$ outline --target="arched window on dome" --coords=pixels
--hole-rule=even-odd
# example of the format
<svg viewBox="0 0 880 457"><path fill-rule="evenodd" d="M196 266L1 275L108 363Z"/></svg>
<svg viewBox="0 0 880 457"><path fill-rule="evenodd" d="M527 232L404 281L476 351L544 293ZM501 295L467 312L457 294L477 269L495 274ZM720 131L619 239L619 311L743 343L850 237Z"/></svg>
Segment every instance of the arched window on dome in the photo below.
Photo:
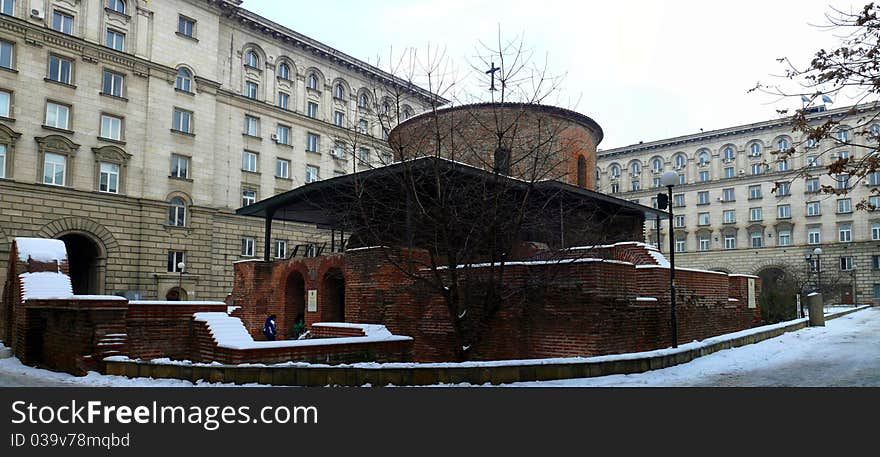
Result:
<svg viewBox="0 0 880 457"><path fill-rule="evenodd" d="M191 88L192 84L192 73L188 69L184 68L179 68L177 72L175 83L175 88L182 91L188 92L192 92Z"/></svg>

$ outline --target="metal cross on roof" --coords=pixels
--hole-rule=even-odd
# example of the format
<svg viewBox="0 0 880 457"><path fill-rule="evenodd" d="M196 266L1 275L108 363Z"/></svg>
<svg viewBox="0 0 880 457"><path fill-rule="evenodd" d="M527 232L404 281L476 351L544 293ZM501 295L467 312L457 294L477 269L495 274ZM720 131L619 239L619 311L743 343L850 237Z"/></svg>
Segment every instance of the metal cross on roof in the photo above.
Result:
<svg viewBox="0 0 880 457"><path fill-rule="evenodd" d="M491 62L490 69L484 73L492 75L491 76L491 85L489 90L491 91L495 91L497 90L494 84L495 78L495 73L501 69L499 67L495 67L494 62Z"/></svg>

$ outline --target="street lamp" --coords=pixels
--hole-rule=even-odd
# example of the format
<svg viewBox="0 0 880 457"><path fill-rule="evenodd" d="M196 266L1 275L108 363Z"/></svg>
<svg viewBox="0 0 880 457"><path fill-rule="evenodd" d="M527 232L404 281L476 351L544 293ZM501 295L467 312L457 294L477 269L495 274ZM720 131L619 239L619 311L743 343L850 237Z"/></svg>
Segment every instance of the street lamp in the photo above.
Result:
<svg viewBox="0 0 880 457"><path fill-rule="evenodd" d="M182 261L177 264L177 266L179 273L178 293L179 295L182 289L182 276L184 273L185 265L186 264Z"/></svg>
<svg viewBox="0 0 880 457"><path fill-rule="evenodd" d="M665 171L661 177L661 184L667 187L669 208L668 215L669 219L670 271L671 312L671 321L672 347L677 349L677 328L676 305L675 265L674 260L675 244L675 239L673 235L673 188L679 181L679 177L677 173L673 171Z"/></svg>
<svg viewBox="0 0 880 457"><path fill-rule="evenodd" d="M820 247L816 247L813 251L816 261L816 268L817 284L816 291L821 293L821 268L822 268L821 264L820 257L823 251Z"/></svg>

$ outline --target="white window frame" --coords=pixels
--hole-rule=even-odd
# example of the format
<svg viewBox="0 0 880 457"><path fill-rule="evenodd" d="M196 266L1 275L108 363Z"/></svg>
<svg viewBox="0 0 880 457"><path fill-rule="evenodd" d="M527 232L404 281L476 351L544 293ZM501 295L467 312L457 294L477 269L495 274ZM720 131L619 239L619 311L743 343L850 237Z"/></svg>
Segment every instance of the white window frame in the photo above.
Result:
<svg viewBox="0 0 880 457"><path fill-rule="evenodd" d="M67 130L70 130L70 107L71 106L55 102L49 101L46 105L46 111L45 124L50 127ZM50 122L50 112L53 116L55 122Z"/></svg>
<svg viewBox="0 0 880 457"><path fill-rule="evenodd" d="M99 136L102 138L114 140L122 142L124 130L124 119L120 117L102 113L100 117L100 123Z"/></svg>
<svg viewBox="0 0 880 457"><path fill-rule="evenodd" d="M780 246L791 246L791 230L781 230L777 232L777 244Z"/></svg>
<svg viewBox="0 0 880 457"><path fill-rule="evenodd" d="M724 244L724 248L725 250L729 250L736 249L737 247L736 239L736 235L726 234L724 236L723 234Z"/></svg>
<svg viewBox="0 0 880 457"><path fill-rule="evenodd" d="M312 165L306 165L306 172L305 183L311 183L320 180L319 174L320 172L320 168Z"/></svg>
<svg viewBox="0 0 880 457"><path fill-rule="evenodd" d="M279 144L290 145L290 137L291 127L286 125L280 124L276 124L276 142Z"/></svg>
<svg viewBox="0 0 880 457"><path fill-rule="evenodd" d="M306 136L306 152L318 152L319 144L320 140L320 136L314 133L309 132Z"/></svg>
<svg viewBox="0 0 880 457"><path fill-rule="evenodd" d="M287 110L289 109L289 103L290 95L287 93L279 90L278 94L278 98L277 103L280 108Z"/></svg>
<svg viewBox="0 0 880 457"><path fill-rule="evenodd" d="M307 104L307 111L306 115L311 118L317 118L318 116L318 105L317 103L312 101L308 101Z"/></svg>
<svg viewBox="0 0 880 457"><path fill-rule="evenodd" d="M246 114L244 118L244 134L250 136L255 137L259 137L260 133L260 118Z"/></svg>
<svg viewBox="0 0 880 457"><path fill-rule="evenodd" d="M112 49L123 52L125 51L125 33L111 28L107 28L105 34L105 46Z"/></svg>
<svg viewBox="0 0 880 457"><path fill-rule="evenodd" d="M47 152L43 156L43 170L42 183L44 184L56 186L66 186L68 158L66 155Z"/></svg>
<svg viewBox="0 0 880 457"><path fill-rule="evenodd" d="M750 221L759 221L763 220L763 209L760 207L752 207L754 208L750 208Z"/></svg>
<svg viewBox="0 0 880 457"><path fill-rule="evenodd" d="M98 191L106 193L118 194L120 187L120 173L121 167L119 164L106 162L99 162L99 174Z"/></svg>
<svg viewBox="0 0 880 457"><path fill-rule="evenodd" d="M258 172L259 161L257 152L247 150L243 150L242 155L242 170L248 172L254 173Z"/></svg>
<svg viewBox="0 0 880 457"><path fill-rule="evenodd" d="M783 205L777 205L777 219L791 219L791 208L790 204L785 204Z"/></svg>
<svg viewBox="0 0 880 457"><path fill-rule="evenodd" d="M178 14L178 27L177 32L182 35L191 38L195 38L196 29L196 25L197 21L189 17Z"/></svg>
<svg viewBox="0 0 880 457"><path fill-rule="evenodd" d="M259 90L259 84L253 81L247 80L245 83L244 92L244 96L251 99L257 99Z"/></svg>
<svg viewBox="0 0 880 457"><path fill-rule="evenodd" d="M55 9L53 12L51 27L54 30L69 35L73 35L73 28L75 17L67 12Z"/></svg>
<svg viewBox="0 0 880 457"><path fill-rule="evenodd" d="M241 237L241 257L255 257L255 237Z"/></svg>
<svg viewBox="0 0 880 457"><path fill-rule="evenodd" d="M169 200L169 209L168 226L185 227L187 220L187 205L185 200L180 197L174 197Z"/></svg>
<svg viewBox="0 0 880 457"><path fill-rule="evenodd" d="M123 97L124 83L125 77L124 75L110 70L104 69L102 73L101 94L117 97Z"/></svg>
<svg viewBox="0 0 880 457"><path fill-rule="evenodd" d="M256 190L252 189L242 189L241 197L241 206L243 207L248 206L254 204L257 200L257 194Z"/></svg>
<svg viewBox="0 0 880 457"><path fill-rule="evenodd" d="M168 251L167 260L167 273L182 273L178 266L181 262L186 266L186 255L185 251Z"/></svg>
<svg viewBox="0 0 880 457"><path fill-rule="evenodd" d="M190 161L191 163L190 157L171 153L171 161L170 176L176 178L185 179L189 178Z"/></svg>
<svg viewBox="0 0 880 457"><path fill-rule="evenodd" d="M193 112L174 107L172 119L172 130L185 133L192 134L193 124Z"/></svg>
<svg viewBox="0 0 880 457"><path fill-rule="evenodd" d="M0 90L0 117L11 118L12 106L12 92L5 90Z"/></svg>
<svg viewBox="0 0 880 457"><path fill-rule="evenodd" d="M279 178L286 179L290 179L290 164L291 164L290 160L280 158L276 158L276 172L275 176Z"/></svg>
<svg viewBox="0 0 880 457"><path fill-rule="evenodd" d="M821 208L821 202L817 201L808 201L806 204L806 216L821 216L822 213Z"/></svg>
<svg viewBox="0 0 880 457"><path fill-rule="evenodd" d="M817 227L808 227L807 238L807 244L812 245L816 245L821 244L821 229Z"/></svg>
<svg viewBox="0 0 880 457"><path fill-rule="evenodd" d="M852 225L848 224L843 224L838 227L838 242L844 242L848 243L853 241L853 232Z"/></svg>

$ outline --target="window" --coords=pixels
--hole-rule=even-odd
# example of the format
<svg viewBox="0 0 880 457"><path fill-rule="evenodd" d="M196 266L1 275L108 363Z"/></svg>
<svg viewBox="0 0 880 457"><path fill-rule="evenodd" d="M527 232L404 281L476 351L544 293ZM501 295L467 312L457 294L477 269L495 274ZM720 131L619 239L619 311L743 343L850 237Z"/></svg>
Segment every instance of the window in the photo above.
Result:
<svg viewBox="0 0 880 457"><path fill-rule="evenodd" d="M678 183L679 185L683 185L686 184L686 176L683 174L679 174L678 177Z"/></svg>
<svg viewBox="0 0 880 457"><path fill-rule="evenodd" d="M369 164L371 159L370 158L370 150L366 148L359 148L358 151L358 161L362 164Z"/></svg>
<svg viewBox="0 0 880 457"><path fill-rule="evenodd" d="M67 157L63 155L51 153L44 153L43 174L43 183L46 184L60 186L64 186L66 181L66 163Z"/></svg>
<svg viewBox="0 0 880 457"><path fill-rule="evenodd" d="M310 89L314 90L318 90L318 80L317 76L313 73L312 73L308 75L307 83L307 87Z"/></svg>
<svg viewBox="0 0 880 457"><path fill-rule="evenodd" d="M275 258L280 259L286 258L287 254L287 240L274 240L274 246Z"/></svg>
<svg viewBox="0 0 880 457"><path fill-rule="evenodd" d="M727 179L736 177L735 176L735 169L732 167L725 167L724 170L724 178L728 178Z"/></svg>
<svg viewBox="0 0 880 457"><path fill-rule="evenodd" d="M698 234L698 251L709 251L711 243L711 239L709 234Z"/></svg>
<svg viewBox="0 0 880 457"><path fill-rule="evenodd" d="M780 219L787 219L791 218L791 214L790 205L786 204L784 205L778 205L777 208L777 218Z"/></svg>
<svg viewBox="0 0 880 457"><path fill-rule="evenodd" d="M813 167L820 166L821 164L821 158L818 156L814 155L810 155L806 157L806 163L808 167Z"/></svg>
<svg viewBox="0 0 880 457"><path fill-rule="evenodd" d="M305 179L306 183L310 183L315 182L319 180L319 168L311 165L306 165L306 175Z"/></svg>
<svg viewBox="0 0 880 457"><path fill-rule="evenodd" d="M334 125L341 127L344 126L344 113L341 111L334 111Z"/></svg>
<svg viewBox="0 0 880 457"><path fill-rule="evenodd" d="M846 198L842 199L837 199L837 213L851 213L852 211L851 198Z"/></svg>
<svg viewBox="0 0 880 457"><path fill-rule="evenodd" d="M819 178L815 177L806 179L805 186L806 192L811 193L816 193L820 191L820 187Z"/></svg>
<svg viewBox="0 0 880 457"><path fill-rule="evenodd" d="M641 183L637 180L635 180L631 182L631 190L634 191L638 191L641 189L640 184Z"/></svg>
<svg viewBox="0 0 880 457"><path fill-rule="evenodd" d="M777 197L788 196L791 194L790 189L790 182L777 182L776 185L776 191Z"/></svg>
<svg viewBox="0 0 880 457"><path fill-rule="evenodd" d="M124 51L124 44L125 34L121 32L110 29L107 29L106 34L106 38L105 45L110 48L114 49L118 51Z"/></svg>
<svg viewBox="0 0 880 457"><path fill-rule="evenodd" d="M287 110L289 109L289 94L288 94L284 92L278 92L278 99L277 103L280 108Z"/></svg>
<svg viewBox="0 0 880 457"><path fill-rule="evenodd" d="M867 181L868 185L870 185L875 186L880 185L880 171L876 171L869 173L867 176Z"/></svg>
<svg viewBox="0 0 880 457"><path fill-rule="evenodd" d="M732 249L736 249L736 235L734 234L725 234L724 237L724 249L730 250Z"/></svg>
<svg viewBox="0 0 880 457"><path fill-rule="evenodd" d="M123 120L118 117L105 114L101 114L101 118L100 131L99 136L103 138L119 141L122 141Z"/></svg>
<svg viewBox="0 0 880 457"><path fill-rule="evenodd" d="M311 101L307 103L307 116L312 118L316 118L318 114L318 104Z"/></svg>
<svg viewBox="0 0 880 457"><path fill-rule="evenodd" d="M736 221L736 215L735 210L727 210L723 211L723 223L728 224L737 222Z"/></svg>
<svg viewBox="0 0 880 457"><path fill-rule="evenodd" d="M838 227L839 237L839 242L852 242L852 226L849 224L843 224Z"/></svg>
<svg viewBox="0 0 880 457"><path fill-rule="evenodd" d="M681 169L685 167L686 163L686 159L684 155L680 154L674 157L674 164L676 169Z"/></svg>
<svg viewBox="0 0 880 457"><path fill-rule="evenodd" d="M709 204L709 191L702 191L698 192L698 205L702 205Z"/></svg>
<svg viewBox="0 0 880 457"><path fill-rule="evenodd" d="M319 136L313 133L307 133L306 138L306 151L311 152L318 152Z"/></svg>
<svg viewBox="0 0 880 457"><path fill-rule="evenodd" d="M761 155L762 149L760 144L758 143L752 143L750 146L750 154L748 154L752 157L756 157Z"/></svg>
<svg viewBox="0 0 880 457"><path fill-rule="evenodd" d="M179 15L178 24L178 28L177 32L182 35L192 38L194 37L196 20L192 19L181 15Z"/></svg>
<svg viewBox="0 0 880 457"><path fill-rule="evenodd" d="M854 266L854 260L852 256L843 256L839 258L840 270L844 271L848 271L853 270Z"/></svg>
<svg viewBox="0 0 880 457"><path fill-rule="evenodd" d="M0 90L0 117L5 117L7 118L11 117L11 103L12 95L10 91Z"/></svg>
<svg viewBox="0 0 880 457"><path fill-rule="evenodd" d="M763 233L760 231L754 231L750 233L750 243L752 248L759 248L763 247Z"/></svg>
<svg viewBox="0 0 880 457"><path fill-rule="evenodd" d="M808 230L808 244L812 245L821 243L821 232L819 227L809 227Z"/></svg>
<svg viewBox="0 0 880 457"><path fill-rule="evenodd" d="M345 96L345 89L342 84L336 84L334 88L334 90L333 94L334 98L341 100L343 100Z"/></svg>
<svg viewBox="0 0 880 457"><path fill-rule="evenodd" d="M189 176L188 172L189 168L189 158L187 157L175 154L171 154L171 168L170 173L171 177L178 178L187 179Z"/></svg>
<svg viewBox="0 0 880 457"><path fill-rule="evenodd" d="M191 88L192 84L192 73L188 69L184 68L179 68L177 72L175 83L175 88L182 91L187 92L192 92Z"/></svg>
<svg viewBox="0 0 880 457"><path fill-rule="evenodd" d="M821 207L820 202L816 201L807 202L807 207L806 216L819 216L821 213Z"/></svg>
<svg viewBox="0 0 880 457"><path fill-rule="evenodd" d="M185 226L186 218L186 205L183 199L179 197L174 197L169 202L169 216L168 225L173 226Z"/></svg>
<svg viewBox="0 0 880 457"><path fill-rule="evenodd" d="M641 163L639 162L633 162L631 165L631 173L634 175L639 175L641 172Z"/></svg>
<svg viewBox="0 0 880 457"><path fill-rule="evenodd" d="M734 148L730 147L726 147L723 151L723 159L725 162L729 162L733 160L734 160L735 156Z"/></svg>
<svg viewBox="0 0 880 457"><path fill-rule="evenodd" d="M13 15L14 0L0 0L0 14L9 15Z"/></svg>
<svg viewBox="0 0 880 457"><path fill-rule="evenodd" d="M727 202L735 201L735 192L734 188L726 188L722 190L722 201Z"/></svg>
<svg viewBox="0 0 880 457"><path fill-rule="evenodd" d="M115 193L119 193L119 178L120 166L117 164L101 162L99 165L99 192Z"/></svg>
<svg viewBox="0 0 880 457"><path fill-rule="evenodd" d="M180 263L185 265L185 251L168 251L167 262L167 271L170 273L179 273L183 271L179 268Z"/></svg>
<svg viewBox="0 0 880 457"><path fill-rule="evenodd" d="M759 221L763 220L763 213L762 208L758 207L754 207L756 208L750 208L750 221Z"/></svg>
<svg viewBox="0 0 880 457"><path fill-rule="evenodd" d="M709 171L704 170L699 172L699 181L701 182L705 182L709 181L710 177Z"/></svg>
<svg viewBox="0 0 880 457"><path fill-rule="evenodd" d="M290 69L289 65L285 63L281 63L278 68L278 74L277 76L283 79L289 80L290 78Z"/></svg>
<svg viewBox="0 0 880 457"><path fill-rule="evenodd" d="M47 102L45 123L47 126L66 130L70 128L69 120L70 108L66 105L51 102Z"/></svg>
<svg viewBox="0 0 880 457"><path fill-rule="evenodd" d="M13 67L13 52L14 44L9 42L0 40L0 66L5 68L12 69Z"/></svg>
<svg viewBox="0 0 880 457"><path fill-rule="evenodd" d="M72 84L72 79L73 61L69 59L53 55L49 55L49 66L48 79L65 84Z"/></svg>
<svg viewBox="0 0 880 457"><path fill-rule="evenodd" d="M764 169L764 165L760 163L755 163L750 165L750 174L753 175L759 175L763 173Z"/></svg>
<svg viewBox="0 0 880 457"><path fill-rule="evenodd" d="M872 211L876 211L880 210L880 196L870 196L869 199L869 206L874 209Z"/></svg>
<svg viewBox="0 0 880 457"><path fill-rule="evenodd" d="M654 188L658 188L661 187L661 178L657 177L654 177L652 183L653 181L653 186Z"/></svg>
<svg viewBox="0 0 880 457"><path fill-rule="evenodd" d="M0 178L5 178L6 174L7 152L5 144L0 144Z"/></svg>
<svg viewBox="0 0 880 457"><path fill-rule="evenodd" d="M685 195L683 194L677 194L673 196L673 206L676 207L684 207L685 205Z"/></svg>
<svg viewBox="0 0 880 457"><path fill-rule="evenodd" d="M686 248L686 238L682 237L676 237L675 242L675 251L678 252L685 252Z"/></svg>
<svg viewBox="0 0 880 457"><path fill-rule="evenodd" d="M653 172L660 172L662 169L662 160L659 158L655 158L651 160L652 168Z"/></svg>
<svg viewBox="0 0 880 457"><path fill-rule="evenodd" d="M256 202L256 191L251 189L243 189L242 192L242 200L241 204L243 207L251 205Z"/></svg>
<svg viewBox="0 0 880 457"><path fill-rule="evenodd" d="M244 95L249 98L253 99L257 99L258 91L258 84L252 81L245 81L245 88Z"/></svg>
<svg viewBox="0 0 880 457"><path fill-rule="evenodd" d="M708 165L710 160L710 157L708 152L704 150L703 150L698 153L698 161L700 165Z"/></svg>
<svg viewBox="0 0 880 457"><path fill-rule="evenodd" d="M706 212L703 212L698 214L698 225L702 226L706 226L710 225L710 213Z"/></svg>
<svg viewBox="0 0 880 457"><path fill-rule="evenodd" d="M245 65L249 67L255 68L259 68L259 57L255 51L250 50L245 53Z"/></svg>
<svg viewBox="0 0 880 457"><path fill-rule="evenodd" d="M807 138L806 143L806 148L811 149L811 148L815 148L818 144L818 141L814 138Z"/></svg>
<svg viewBox="0 0 880 457"><path fill-rule="evenodd" d="M278 158L276 161L276 177L286 179L290 179L290 161L288 160Z"/></svg>
<svg viewBox="0 0 880 457"><path fill-rule="evenodd" d="M124 76L121 74L107 70L104 70L102 80L102 94L118 97L123 97L123 90Z"/></svg>
<svg viewBox="0 0 880 457"><path fill-rule="evenodd" d="M357 132L363 134L367 134L368 132L368 122L364 119L359 119L357 126Z"/></svg>
<svg viewBox="0 0 880 457"><path fill-rule="evenodd" d="M620 168L618 165L614 164L610 166L610 174L612 178L618 178L620 175Z"/></svg>
<svg viewBox="0 0 880 457"><path fill-rule="evenodd" d="M258 137L260 133L259 130L259 118L249 115L245 115L244 120L244 134L249 136Z"/></svg>
<svg viewBox="0 0 880 457"><path fill-rule="evenodd" d="M254 248L255 246L255 239L252 237L242 237L241 242L241 255L245 257L253 257L255 254Z"/></svg>
<svg viewBox="0 0 880 457"><path fill-rule="evenodd" d="M850 133L848 129L842 129L837 131L837 139L841 142L848 142L850 138Z"/></svg>
<svg viewBox="0 0 880 457"><path fill-rule="evenodd" d="M250 172L257 172L258 168L258 154L254 152L245 150L242 154L242 170Z"/></svg>
<svg viewBox="0 0 880 457"><path fill-rule="evenodd" d="M53 29L62 33L70 35L73 34L73 24L74 18L73 16L57 10L53 11L52 26ZM10 1L5 3L11 3Z"/></svg>
<svg viewBox="0 0 880 457"><path fill-rule="evenodd" d="M875 241L880 240L880 222L873 222L871 225L871 239Z"/></svg>
<svg viewBox="0 0 880 457"><path fill-rule="evenodd" d="M125 4L124 0L107 0L107 8L115 12L125 14Z"/></svg>
<svg viewBox="0 0 880 457"><path fill-rule="evenodd" d="M619 183L612 183L611 186L611 193L614 194L619 193L620 191L620 187Z"/></svg>
<svg viewBox="0 0 880 457"><path fill-rule="evenodd" d="M777 141L777 151L782 152L783 152L789 149L790 147L789 141L786 139L782 138Z"/></svg>
<svg viewBox="0 0 880 457"><path fill-rule="evenodd" d="M880 284L874 284L873 287L873 297L876 299L880 299Z"/></svg>
<svg viewBox="0 0 880 457"><path fill-rule="evenodd" d="M346 145L344 142L339 142L337 141L334 145L334 150L333 148L332 154L335 158L342 159L345 157Z"/></svg>
<svg viewBox="0 0 880 457"><path fill-rule="evenodd" d="M188 111L177 108L175 108L173 112L173 121L172 130L187 133L192 133L192 113Z"/></svg>
<svg viewBox="0 0 880 457"><path fill-rule="evenodd" d="M849 189L850 187L849 182L851 177L847 174L840 174L835 177L836 181L836 185L837 189Z"/></svg>
<svg viewBox="0 0 880 457"><path fill-rule="evenodd" d="M791 245L791 230L781 230L777 232L777 242L779 246L787 246Z"/></svg>
<svg viewBox="0 0 880 457"><path fill-rule="evenodd" d="M290 127L285 125L278 124L276 128L276 137L275 141L279 144L290 145Z"/></svg>
<svg viewBox="0 0 880 457"><path fill-rule="evenodd" d="M762 198L762 186L760 185L752 185L748 187L749 191L749 199L758 199Z"/></svg>
<svg viewBox="0 0 880 457"><path fill-rule="evenodd" d="M652 197L651 200L651 207L657 209L658 207L658 198L656 197Z"/></svg>
<svg viewBox="0 0 880 457"><path fill-rule="evenodd" d="M777 167L778 171L781 172L789 171L790 169L790 160L788 159L778 160Z"/></svg>

